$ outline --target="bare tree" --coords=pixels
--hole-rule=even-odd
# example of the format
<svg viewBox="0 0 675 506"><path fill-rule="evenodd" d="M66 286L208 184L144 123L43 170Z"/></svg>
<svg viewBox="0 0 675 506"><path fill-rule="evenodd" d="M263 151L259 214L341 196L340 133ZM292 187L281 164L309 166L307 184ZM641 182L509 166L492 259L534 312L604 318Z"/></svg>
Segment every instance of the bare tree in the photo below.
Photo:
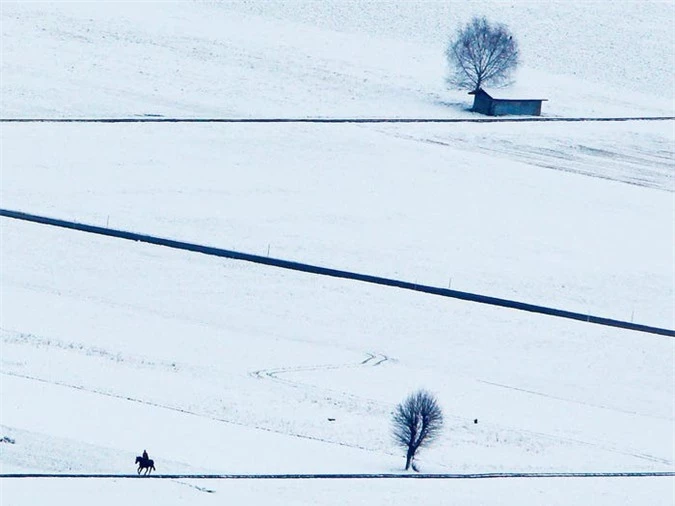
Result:
<svg viewBox="0 0 675 506"><path fill-rule="evenodd" d="M497 86L509 83L512 73L516 68L519 62L519 53L518 44L507 27L502 24L492 24L484 17L479 18L474 17L465 27L458 29L456 36L450 43L446 51L446 55L451 72L448 81L451 85L476 91L487 83Z"/></svg>
<svg viewBox="0 0 675 506"><path fill-rule="evenodd" d="M406 450L406 461L405 470L409 470L412 464L413 469L417 470L413 461L418 450L422 447L428 446L440 433L443 422L442 412L435 397L430 393L424 390L420 390L408 396L402 403L397 405L392 417L394 441Z"/></svg>

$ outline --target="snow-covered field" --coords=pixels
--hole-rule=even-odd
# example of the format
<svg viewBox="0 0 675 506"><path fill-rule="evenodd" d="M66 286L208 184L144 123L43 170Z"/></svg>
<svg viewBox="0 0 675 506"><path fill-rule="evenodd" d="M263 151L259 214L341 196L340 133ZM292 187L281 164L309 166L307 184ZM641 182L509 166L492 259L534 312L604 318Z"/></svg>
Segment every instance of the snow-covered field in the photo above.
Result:
<svg viewBox="0 0 675 506"><path fill-rule="evenodd" d="M548 116L674 115L673 34L675 23L672 1L539 1L464 0L460 2L412 0L274 0L194 2L2 2L2 52L3 92L0 102L4 117L125 116L152 114L195 117L356 116L428 116L449 117L465 115L470 102L466 91L448 91L444 83L446 69L444 50L453 31L475 14L507 23L520 41L523 64L517 84L547 101L543 111Z"/></svg>
<svg viewBox="0 0 675 506"><path fill-rule="evenodd" d="M134 473L133 458L147 447L160 473L388 473L401 471L404 458L389 437L390 413L409 392L422 386L437 394L447 420L441 439L418 457L424 473L673 471L675 459L675 344L667 338L209 257L10 220L0 219L0 440L0 472ZM501 297L675 329L675 132L672 121L652 122L486 124L1 124L1 207ZM672 2L323 2L2 2L1 117L130 117L150 114L187 117L473 117L465 93L444 89L443 48L450 30L476 12L508 22L521 41L524 63L519 82L549 98L543 110L547 116L674 116L675 6ZM332 481L48 480L0 478L1 504L105 504L150 500L158 504L456 504L672 504L675 499L672 477L449 481L437 480Z"/></svg>

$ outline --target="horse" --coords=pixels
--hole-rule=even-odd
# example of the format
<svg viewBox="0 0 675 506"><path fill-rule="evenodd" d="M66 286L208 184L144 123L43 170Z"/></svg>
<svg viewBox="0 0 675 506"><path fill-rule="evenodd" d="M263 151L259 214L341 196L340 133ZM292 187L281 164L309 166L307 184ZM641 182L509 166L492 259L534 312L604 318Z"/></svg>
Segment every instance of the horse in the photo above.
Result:
<svg viewBox="0 0 675 506"><path fill-rule="evenodd" d="M144 475L146 475L152 470L156 470L154 464L154 460L150 459L146 459L141 456L137 456L135 462L138 466L138 474L140 475L142 470L145 469Z"/></svg>

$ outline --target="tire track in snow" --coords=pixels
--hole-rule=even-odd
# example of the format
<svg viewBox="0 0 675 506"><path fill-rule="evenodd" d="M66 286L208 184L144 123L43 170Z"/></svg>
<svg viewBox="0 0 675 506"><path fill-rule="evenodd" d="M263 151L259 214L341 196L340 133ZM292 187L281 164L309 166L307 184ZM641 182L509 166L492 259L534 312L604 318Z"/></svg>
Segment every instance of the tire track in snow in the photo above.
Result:
<svg viewBox="0 0 675 506"><path fill-rule="evenodd" d="M85 357L97 358L116 363L122 363L138 367L175 372L186 367L175 361L154 360L138 355L120 352L114 352L98 346L90 346L80 342L60 340L56 338L49 338L30 333L17 331L0 327L0 343L30 346L38 349L43 347L75 353Z"/></svg>
<svg viewBox="0 0 675 506"><path fill-rule="evenodd" d="M47 384L81 391L89 393L140 404L143 405L216 421L246 428L259 430L275 434L294 437L352 448L373 452L382 453L378 450L366 447L297 433L280 431L275 429L254 424L250 424L209 414L192 411L182 408L120 394L89 388L79 385L75 385L64 382L53 380L49 380L28 375L6 371L0 371L0 375L4 375Z"/></svg>
<svg viewBox="0 0 675 506"><path fill-rule="evenodd" d="M278 377L281 375L303 372L322 371L350 368L357 368L363 366L376 367L390 360L388 356L383 354L367 352L367 358L358 364L349 363L345 364L334 364L307 366L284 367L278 368L257 370L250 373L252 376L263 379L265 378L274 380L286 384L294 386L313 386L303 382L290 380Z"/></svg>
<svg viewBox="0 0 675 506"><path fill-rule="evenodd" d="M365 367L378 367L386 362L394 359L384 354L373 352L367 352L365 359L357 363L333 364L306 366L294 366L257 370L248 374L254 378L270 380L294 388L307 390L312 389L322 393L322 399L327 400L324 394L328 394L362 404L366 403L379 408L384 411L389 412L392 407L387 403L374 399L357 395L349 392L311 384L305 381L292 380L281 376L288 374L322 371L320 372L342 369L353 369ZM341 402L337 398L336 402Z"/></svg>
<svg viewBox="0 0 675 506"><path fill-rule="evenodd" d="M562 397L535 391L498 383L477 379L478 382L507 389L518 391L533 395L561 401L601 409L632 415L669 421L673 422L672 418L668 417L646 414L634 411L582 401Z"/></svg>
<svg viewBox="0 0 675 506"><path fill-rule="evenodd" d="M648 461L652 463L662 464L666 465L671 469L674 464L672 460L652 455L633 449L625 449L610 445L603 442L593 441L588 441L558 434L551 434L528 429L509 427L510 426L492 424L501 429L514 432L518 434L546 440L591 448Z"/></svg>
<svg viewBox="0 0 675 506"><path fill-rule="evenodd" d="M673 467L673 461L663 458L640 452L630 449L624 449L598 442L592 442L565 436L556 435L552 435L540 432L523 429L513 429L522 433L546 439L569 443L601 450L613 453L648 461L653 463L664 464L671 468Z"/></svg>
<svg viewBox="0 0 675 506"><path fill-rule="evenodd" d="M474 141L468 142L462 138L439 139L391 131L380 128L375 130L386 136L414 142L419 142L492 155L505 156L515 161L554 170L665 191L673 192L672 167L672 158L667 158L658 163L653 158L652 153L647 150L639 157L621 152L605 152L595 149L596 160L589 156L590 149L586 147L585 158L580 156L578 147L572 146L530 146L523 144L513 144L503 139L492 139L489 144Z"/></svg>
<svg viewBox="0 0 675 506"><path fill-rule="evenodd" d="M521 434L529 435L530 437L543 439L599 449L605 451L648 461L653 463L664 464L672 468L675 463L669 459L648 454L635 449L628 448L628 449L616 447L602 442L584 440L557 434L551 434L527 429L510 427L502 425L496 425L496 427ZM572 400L554 396L510 386L478 379L476 379L477 382L502 388L510 389L549 398L560 401L580 404L602 409L606 409L631 414L643 416L651 416L608 407L600 406L585 402ZM661 417L651 417L669 420Z"/></svg>

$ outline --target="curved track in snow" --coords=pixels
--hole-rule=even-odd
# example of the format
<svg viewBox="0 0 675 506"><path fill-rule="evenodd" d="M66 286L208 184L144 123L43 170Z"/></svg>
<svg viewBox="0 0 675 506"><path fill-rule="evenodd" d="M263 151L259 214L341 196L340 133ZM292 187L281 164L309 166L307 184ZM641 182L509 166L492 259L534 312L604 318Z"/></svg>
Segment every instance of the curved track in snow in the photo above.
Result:
<svg viewBox="0 0 675 506"><path fill-rule="evenodd" d="M287 367L269 369L257 370L250 373L254 377L262 379L269 379L289 385L306 387L307 383L294 381L279 377L282 375L291 373L313 371L322 371L347 368L361 367L365 366L374 367L378 366L391 359L384 354L367 352L365 360L355 364L336 364L322 365Z"/></svg>

